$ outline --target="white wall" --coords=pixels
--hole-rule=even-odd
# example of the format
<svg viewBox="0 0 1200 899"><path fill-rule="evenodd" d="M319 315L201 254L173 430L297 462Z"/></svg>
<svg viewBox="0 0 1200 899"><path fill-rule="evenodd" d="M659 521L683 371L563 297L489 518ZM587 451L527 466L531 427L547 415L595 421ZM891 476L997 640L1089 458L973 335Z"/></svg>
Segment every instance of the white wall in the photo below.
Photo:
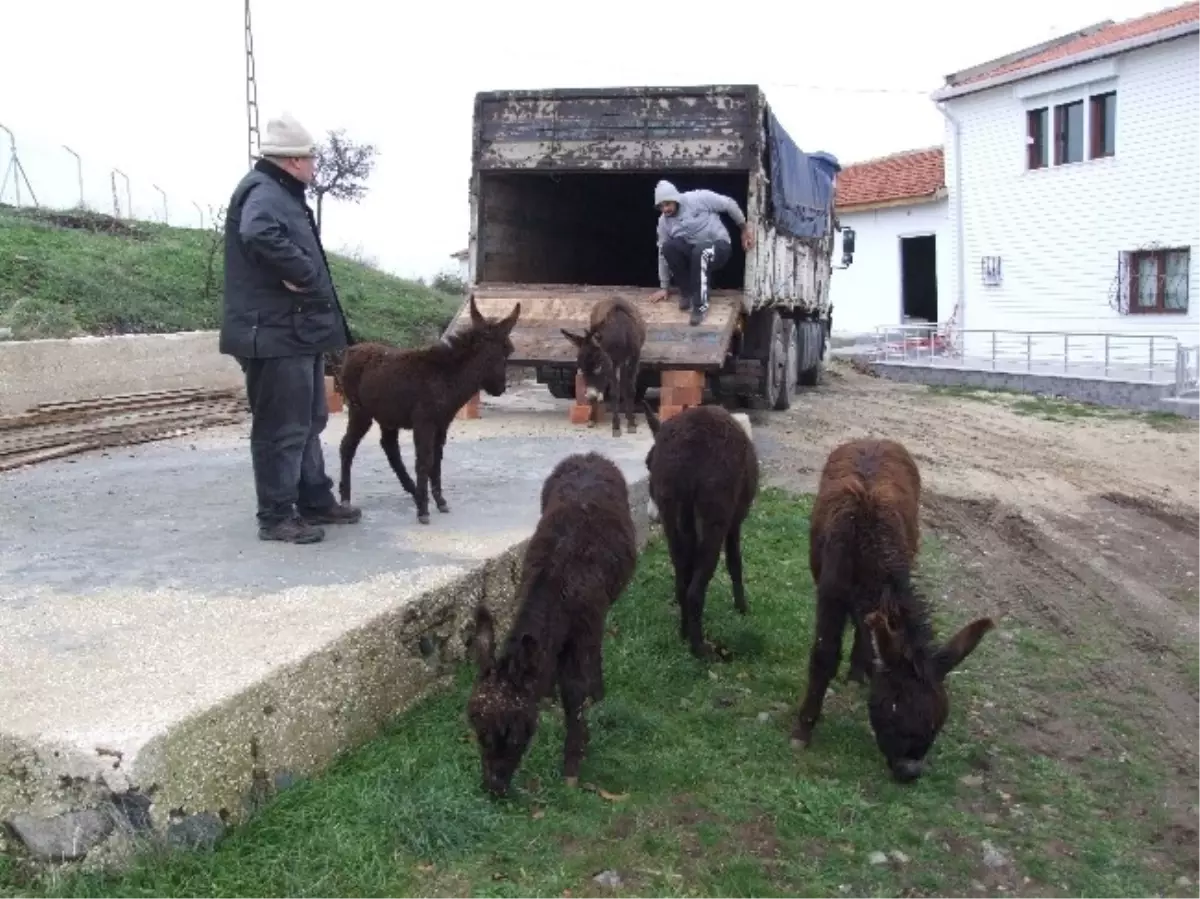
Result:
<svg viewBox="0 0 1200 899"><path fill-rule="evenodd" d="M958 199L953 195L958 164L950 125L946 134L946 178L953 197L963 202L965 307L963 325L970 329L1103 331L1108 333L1174 335L1190 343L1200 342L1200 121L1200 40L1192 36L948 101L947 108L962 124L962 190ZM1026 171L1025 110L1075 99L1112 88L1117 89L1116 144L1114 157ZM1191 246L1188 314L1122 314L1115 308L1119 253L1156 243L1161 246ZM1003 284L991 287L982 285L981 257L1002 256ZM954 230L951 226L945 250L953 254Z"/></svg>
<svg viewBox="0 0 1200 899"><path fill-rule="evenodd" d="M952 314L955 297L953 274L952 244L949 240L949 200L942 199L935 202L887 208L857 213L849 212L838 213L840 225L854 229L856 235L854 261L848 269L835 269L831 279L830 295L833 306L833 329L836 334L859 334L872 332L877 326L901 324L902 317L901 238L932 234L936 235L936 263L938 274L938 317L943 323ZM840 264L842 250L839 236L834 256L834 264Z"/></svg>

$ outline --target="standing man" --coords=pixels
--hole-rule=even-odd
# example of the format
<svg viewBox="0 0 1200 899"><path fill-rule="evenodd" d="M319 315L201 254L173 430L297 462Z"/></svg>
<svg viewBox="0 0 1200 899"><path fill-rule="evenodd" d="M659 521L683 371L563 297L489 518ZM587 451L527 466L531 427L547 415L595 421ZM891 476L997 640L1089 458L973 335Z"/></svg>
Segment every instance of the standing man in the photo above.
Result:
<svg viewBox="0 0 1200 899"><path fill-rule="evenodd" d="M655 204L660 213L657 227L659 290L651 296L651 302L659 302L667 297L672 276L680 290L679 308L685 311L691 308L690 325L700 325L708 309L710 275L724 266L731 255L730 237L720 217L721 212L727 214L740 228L742 249L748 251L753 244L753 233L736 201L726 196L704 189L681 193L668 181L660 180L655 187Z"/></svg>
<svg viewBox="0 0 1200 899"><path fill-rule="evenodd" d="M235 357L243 369L252 418L251 451L258 507L259 539L303 544L319 542L325 535L320 525L359 522L361 510L337 503L332 492L332 480L326 475L320 437L328 418L325 387L324 354L352 343L305 191L315 174L314 142L310 134L290 115L268 121L259 160L233 191L226 215L224 305L219 352Z"/></svg>

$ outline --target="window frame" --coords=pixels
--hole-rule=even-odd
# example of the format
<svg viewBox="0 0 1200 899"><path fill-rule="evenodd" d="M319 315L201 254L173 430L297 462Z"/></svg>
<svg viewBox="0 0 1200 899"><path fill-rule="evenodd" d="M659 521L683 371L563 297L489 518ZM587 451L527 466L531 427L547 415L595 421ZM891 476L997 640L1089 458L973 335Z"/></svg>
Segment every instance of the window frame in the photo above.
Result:
<svg viewBox="0 0 1200 899"><path fill-rule="evenodd" d="M1026 110L1026 135L1027 139L1026 168L1030 172L1050 167L1050 158L1048 138L1049 107L1045 106Z"/></svg>
<svg viewBox="0 0 1200 899"><path fill-rule="evenodd" d="M1138 315L1187 315L1190 307L1190 247L1181 246L1157 249L1131 251L1128 256L1128 294L1127 310L1129 314ZM1170 308L1166 306L1166 273L1167 257L1176 254L1185 254L1184 304L1182 308ZM1139 278L1140 262L1146 258L1154 259L1157 285L1154 306L1144 306L1139 303Z"/></svg>
<svg viewBox="0 0 1200 899"><path fill-rule="evenodd" d="M1089 137L1088 159L1101 159L1115 157L1117 91L1114 89L1088 95L1088 117L1087 130ZM1112 146L1106 146L1106 134L1110 116L1107 101L1112 98L1111 118L1112 122Z"/></svg>
<svg viewBox="0 0 1200 899"><path fill-rule="evenodd" d="M1042 96L1036 105L1025 105L1025 149L1023 165L1025 171L1037 171L1114 158L1116 154L1116 123L1119 91L1115 83L1103 84L1094 82L1076 88ZM1067 151L1073 133L1067 130L1074 107L1079 107L1079 158L1067 160ZM1112 132L1111 145L1105 140L1108 129Z"/></svg>
<svg viewBox="0 0 1200 899"><path fill-rule="evenodd" d="M1053 154L1055 166L1080 164L1087 159L1086 151L1088 129L1086 116L1087 108L1083 98L1054 104L1053 127ZM1068 127L1070 121L1069 110L1075 107L1079 107L1079 126L1082 133L1079 136L1079 159L1066 159L1067 152L1070 142Z"/></svg>

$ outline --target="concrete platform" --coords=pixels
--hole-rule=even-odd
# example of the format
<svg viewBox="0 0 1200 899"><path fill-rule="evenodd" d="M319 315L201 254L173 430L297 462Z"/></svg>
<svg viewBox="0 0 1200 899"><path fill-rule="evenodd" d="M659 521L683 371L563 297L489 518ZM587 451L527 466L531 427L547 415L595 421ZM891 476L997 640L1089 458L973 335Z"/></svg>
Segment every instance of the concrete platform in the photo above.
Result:
<svg viewBox="0 0 1200 899"><path fill-rule="evenodd" d="M46 464L0 476L0 780L0 821L24 812L41 819L84 808L118 808L132 827L186 828L198 813L209 822L240 820L278 784L322 769L336 754L371 737L384 722L443 682L461 658L475 603L485 600L508 626L517 566L537 520L541 482L558 461L571 452L597 449L615 460L630 481L632 510L643 542L647 525L644 457L652 440L644 421L637 435L614 439L605 425L592 430L568 424L565 401L553 401L541 387L484 403L482 419L452 425L444 462L444 487L452 511L423 526L388 466L373 431L362 444L354 469L354 501L365 511L361 525L328 529L325 543L299 547L257 541L247 431L242 427ZM333 473L345 416L334 415L325 436L327 465ZM412 470L411 436L404 434L401 449Z"/></svg>

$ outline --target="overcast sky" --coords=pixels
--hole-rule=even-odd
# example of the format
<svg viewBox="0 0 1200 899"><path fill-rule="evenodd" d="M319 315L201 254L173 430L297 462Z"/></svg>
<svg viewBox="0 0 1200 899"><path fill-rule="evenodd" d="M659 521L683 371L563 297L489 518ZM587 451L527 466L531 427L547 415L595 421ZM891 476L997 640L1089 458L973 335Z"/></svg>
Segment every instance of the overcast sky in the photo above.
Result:
<svg viewBox="0 0 1200 899"><path fill-rule="evenodd" d="M857 3L745 2L538 2L414 4L410 15L380 0L252 0L261 121L288 109L317 135L332 127L377 144L381 153L369 196L361 205L327 205L324 233L329 249L357 248L397 275L430 275L452 266L448 255L466 245L471 115L475 91L518 88L753 83L762 84L777 115L802 149L830 151L844 163L942 141L943 121L928 97L946 74L1104 19L1124 19L1171 5L1163 0L1021 0L973 5L956 0ZM0 69L0 123L16 132L21 159L42 204L70 206L80 197L75 163L63 143L84 158L84 193L90 205L112 210L111 167L129 175L133 206L138 215L162 217L162 188L171 222L199 222L199 207L222 206L246 166L242 0L183 3L164 0L43 0L5 4ZM9 160L0 145L0 177ZM11 182L1 198L13 203Z"/></svg>

